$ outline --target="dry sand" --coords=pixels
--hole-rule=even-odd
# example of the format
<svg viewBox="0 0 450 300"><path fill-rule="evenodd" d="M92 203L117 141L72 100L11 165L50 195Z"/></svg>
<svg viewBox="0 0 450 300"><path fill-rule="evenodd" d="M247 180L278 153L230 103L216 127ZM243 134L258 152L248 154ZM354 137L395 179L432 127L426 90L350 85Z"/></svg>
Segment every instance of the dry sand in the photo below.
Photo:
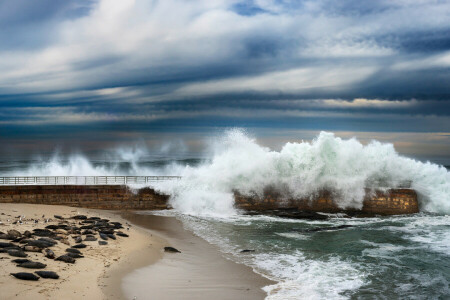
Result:
<svg viewBox="0 0 450 300"><path fill-rule="evenodd" d="M78 259L75 264L70 264L45 258L41 253L27 252L30 260L42 262L48 265L45 269L57 272L61 278L56 280L42 278L37 281L25 281L17 279L9 275L10 273L25 272L32 272L36 270L17 267L11 260L16 258L0 252L0 299L31 299L35 300L46 299L122 299L122 294L119 290L116 295L105 295L102 291L109 292L108 287L104 287L102 282L110 266L129 259L129 254L134 253L143 249L149 250L147 256L152 258L152 253L159 253L162 246L152 242L145 233L133 227L126 233L131 237L117 237L117 240L109 240L108 245L100 246L97 241L93 242L82 242L89 246L84 249L80 249L85 257ZM59 206L22 204L0 204L0 221L4 224L0 226L0 231L6 232L10 229L16 229L22 232L36 228L42 228L49 224L56 224L55 222L43 224L42 215L52 219L54 215L60 215L64 217L69 217L79 213L89 216L95 216L125 223L119 216L105 211ZM17 215L25 215L25 219L39 219L40 223L26 222L29 224L13 225L7 220L14 220ZM60 243L51 248L57 256L64 254L67 245ZM71 245L75 244L72 238L69 238ZM159 255L154 258L158 259Z"/></svg>

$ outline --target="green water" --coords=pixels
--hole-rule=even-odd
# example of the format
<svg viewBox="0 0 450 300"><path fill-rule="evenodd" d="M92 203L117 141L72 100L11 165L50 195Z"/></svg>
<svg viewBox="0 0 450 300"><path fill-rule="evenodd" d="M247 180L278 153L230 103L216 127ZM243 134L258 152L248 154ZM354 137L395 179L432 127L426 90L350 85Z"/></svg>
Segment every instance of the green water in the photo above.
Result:
<svg viewBox="0 0 450 300"><path fill-rule="evenodd" d="M423 214L413 216L358 219L334 218L328 221L298 221L267 217L236 216L227 218L202 218L183 215L178 215L186 227L210 242L219 246L230 258L252 266L258 272L278 282L278 284L266 288L268 299L450 299L450 216ZM352 227L335 230L310 232L319 228L331 228L340 225L351 225ZM250 253L239 253L244 249L256 250Z"/></svg>

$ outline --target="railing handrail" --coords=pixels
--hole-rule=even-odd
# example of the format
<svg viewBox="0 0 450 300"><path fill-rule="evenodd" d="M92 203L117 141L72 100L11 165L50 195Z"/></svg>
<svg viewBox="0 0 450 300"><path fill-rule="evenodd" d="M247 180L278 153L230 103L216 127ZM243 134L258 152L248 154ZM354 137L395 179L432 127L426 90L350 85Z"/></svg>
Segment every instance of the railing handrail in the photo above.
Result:
<svg viewBox="0 0 450 300"><path fill-rule="evenodd" d="M0 176L0 185L106 185L113 184L111 185L124 184L145 184L150 182L174 180L181 179L181 176L162 175L158 176L140 176L118 175L109 175L105 176Z"/></svg>

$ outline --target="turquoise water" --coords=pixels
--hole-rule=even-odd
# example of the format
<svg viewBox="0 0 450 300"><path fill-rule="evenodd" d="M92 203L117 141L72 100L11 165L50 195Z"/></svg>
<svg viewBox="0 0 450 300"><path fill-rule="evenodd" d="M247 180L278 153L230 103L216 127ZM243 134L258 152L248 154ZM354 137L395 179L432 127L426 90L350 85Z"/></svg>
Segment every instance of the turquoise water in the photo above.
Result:
<svg viewBox="0 0 450 300"><path fill-rule="evenodd" d="M231 259L252 266L255 271L279 283L265 288L269 299L450 299L450 216L426 214L422 213L412 216L398 216L360 219L337 217L324 221L291 220L274 217L256 216L236 216L225 218L210 218L191 216L175 213L177 218L183 221L184 226L209 242L218 246ZM351 227L337 230L315 231L320 228L331 228L340 225L351 225ZM240 253L243 249L256 250L249 253Z"/></svg>

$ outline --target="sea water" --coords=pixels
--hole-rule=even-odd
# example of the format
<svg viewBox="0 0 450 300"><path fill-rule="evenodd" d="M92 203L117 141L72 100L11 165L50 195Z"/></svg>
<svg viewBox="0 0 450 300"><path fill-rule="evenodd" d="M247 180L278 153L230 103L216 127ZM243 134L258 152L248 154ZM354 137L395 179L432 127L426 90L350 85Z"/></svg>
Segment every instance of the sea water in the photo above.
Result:
<svg viewBox="0 0 450 300"><path fill-rule="evenodd" d="M228 258L251 266L256 272L278 283L264 288L268 295L267 299L395 299L450 299L450 173L445 167L428 162L422 162L399 155L391 144L385 144L374 141L365 146L355 139L344 140L324 131L311 142L288 143L278 152L261 146L241 130L232 130L209 144L208 156L200 158L152 155L143 151L128 151L121 149L114 155L102 160L93 161L82 155L73 155L68 157L54 156L49 159L37 159L33 161L11 161L0 163L0 171L6 175L182 175L181 180L160 183L153 187L171 196L172 211L151 212L175 217L181 220L185 227L212 244L217 245ZM332 190L340 208L361 208L366 188L384 188L395 187L406 181L419 193L420 213L415 215L366 218L348 218L343 214L331 215L329 219L318 221L285 219L276 217L244 215L233 207L233 190L244 194L262 194L265 187L270 186L283 190L286 197L306 197L322 189ZM254 251L241 253L245 249Z"/></svg>

